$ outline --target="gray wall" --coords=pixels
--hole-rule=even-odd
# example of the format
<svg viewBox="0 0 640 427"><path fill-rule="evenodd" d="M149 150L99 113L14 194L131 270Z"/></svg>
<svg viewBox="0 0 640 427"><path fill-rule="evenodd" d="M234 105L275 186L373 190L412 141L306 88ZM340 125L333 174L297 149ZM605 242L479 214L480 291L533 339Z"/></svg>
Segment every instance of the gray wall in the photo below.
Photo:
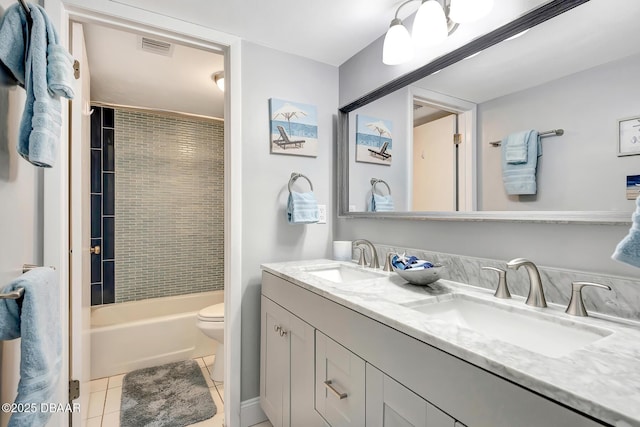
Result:
<svg viewBox="0 0 640 427"><path fill-rule="evenodd" d="M115 212L115 278L116 302L120 302L224 289L224 157L223 122L115 109L115 169L116 173Z"/></svg>
<svg viewBox="0 0 640 427"><path fill-rule="evenodd" d="M242 46L242 249L242 284L232 284L242 286L242 365L241 400L247 400L259 396L260 318L261 263L327 257L332 239L332 219L330 215L327 224L291 225L286 222L285 208L288 194L287 185L291 172L304 173L313 182L315 195L320 204L326 204L328 213L335 211L333 190L336 184L333 171L333 157L335 141L338 100L338 68L246 42ZM268 101L271 97L316 105L318 114L318 158L269 154L269 116ZM307 189L305 180L294 188Z"/></svg>
<svg viewBox="0 0 640 427"><path fill-rule="evenodd" d="M640 175L640 156L617 157L618 128L617 120L639 115L640 86L636 83L640 72L640 54L581 72L535 87L486 102L478 106L478 135L479 183L478 206L480 210L608 210L632 212L635 207L633 200L626 200L626 175ZM500 139L512 132L532 128L542 131L561 127L566 131L563 136L543 138L543 155L539 159L537 178L539 192L534 196L507 196L503 189L501 170L501 150L490 146L487 142Z"/></svg>

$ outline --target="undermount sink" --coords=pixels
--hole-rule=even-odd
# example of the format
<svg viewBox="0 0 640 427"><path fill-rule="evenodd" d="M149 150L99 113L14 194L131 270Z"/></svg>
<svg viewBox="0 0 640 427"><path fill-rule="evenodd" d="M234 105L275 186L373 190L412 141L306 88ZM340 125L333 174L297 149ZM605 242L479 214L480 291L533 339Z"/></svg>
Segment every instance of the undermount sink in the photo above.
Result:
<svg viewBox="0 0 640 427"><path fill-rule="evenodd" d="M356 267L352 267L341 264L334 264L336 265L317 266L319 267L308 268L306 271L310 274L314 275L323 279L338 283L345 283L358 281L362 280L373 279L384 277L386 275Z"/></svg>
<svg viewBox="0 0 640 427"><path fill-rule="evenodd" d="M461 294L454 294L452 299L439 302L421 305L405 305L424 314L481 334L491 338L517 346L550 357L560 357L582 348L612 333L611 331L586 325L579 325L571 322L557 323L524 309L521 310L513 307L505 307Z"/></svg>

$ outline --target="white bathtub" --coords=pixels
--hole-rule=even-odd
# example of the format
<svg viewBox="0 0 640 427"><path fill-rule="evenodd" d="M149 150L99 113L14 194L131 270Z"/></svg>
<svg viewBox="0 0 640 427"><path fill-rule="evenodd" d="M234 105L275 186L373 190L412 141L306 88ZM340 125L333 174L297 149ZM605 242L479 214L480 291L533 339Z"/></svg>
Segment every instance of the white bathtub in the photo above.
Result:
<svg viewBox="0 0 640 427"><path fill-rule="evenodd" d="M91 378L94 379L129 372L133 370L216 353L216 343L204 335L196 326L197 312L204 307L224 302L224 291L208 292L107 305L93 308L91 316Z"/></svg>

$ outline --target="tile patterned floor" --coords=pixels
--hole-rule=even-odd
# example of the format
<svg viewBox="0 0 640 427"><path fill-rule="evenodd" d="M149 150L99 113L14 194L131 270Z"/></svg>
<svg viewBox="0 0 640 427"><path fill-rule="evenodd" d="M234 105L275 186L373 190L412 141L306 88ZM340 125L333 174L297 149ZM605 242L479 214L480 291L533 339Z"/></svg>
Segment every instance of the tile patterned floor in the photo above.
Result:
<svg viewBox="0 0 640 427"><path fill-rule="evenodd" d="M120 427L120 406L122 391L122 381L125 374L90 381L90 397L87 417L83 422L83 427ZM215 356L207 356L207 357L193 359L198 362L209 387L210 393L217 408L217 412L215 416L207 420L194 424L188 427L222 427L224 420L224 408L223 404L224 390L223 383L218 383L214 384L210 377L210 370L214 360ZM269 422L258 424L256 427L272 427Z"/></svg>

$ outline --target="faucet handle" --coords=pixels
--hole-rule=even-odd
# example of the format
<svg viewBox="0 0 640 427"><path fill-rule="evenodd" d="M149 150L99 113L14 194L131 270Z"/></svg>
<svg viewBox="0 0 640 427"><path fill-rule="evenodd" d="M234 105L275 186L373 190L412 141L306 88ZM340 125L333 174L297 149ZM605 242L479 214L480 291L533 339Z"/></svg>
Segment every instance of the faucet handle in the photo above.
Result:
<svg viewBox="0 0 640 427"><path fill-rule="evenodd" d="M391 258L396 254L392 251L387 253L386 258L385 264L383 268L383 271L389 272L393 271Z"/></svg>
<svg viewBox="0 0 640 427"><path fill-rule="evenodd" d="M364 247L360 246L356 246L355 249L359 249L360 251L360 255L358 263L359 266L366 266L366 259Z"/></svg>
<svg viewBox="0 0 640 427"><path fill-rule="evenodd" d="M495 297L503 299L507 299L512 298L508 288L506 276L506 271L502 269L493 267L481 267L482 270L488 270L497 272L499 279L497 288L494 294Z"/></svg>
<svg viewBox="0 0 640 427"><path fill-rule="evenodd" d="M607 285L596 283L588 282L576 281L572 283L572 292L569 304L565 312L570 315L584 317L589 316L584 306L581 292L583 287L590 286L611 290L611 288Z"/></svg>

